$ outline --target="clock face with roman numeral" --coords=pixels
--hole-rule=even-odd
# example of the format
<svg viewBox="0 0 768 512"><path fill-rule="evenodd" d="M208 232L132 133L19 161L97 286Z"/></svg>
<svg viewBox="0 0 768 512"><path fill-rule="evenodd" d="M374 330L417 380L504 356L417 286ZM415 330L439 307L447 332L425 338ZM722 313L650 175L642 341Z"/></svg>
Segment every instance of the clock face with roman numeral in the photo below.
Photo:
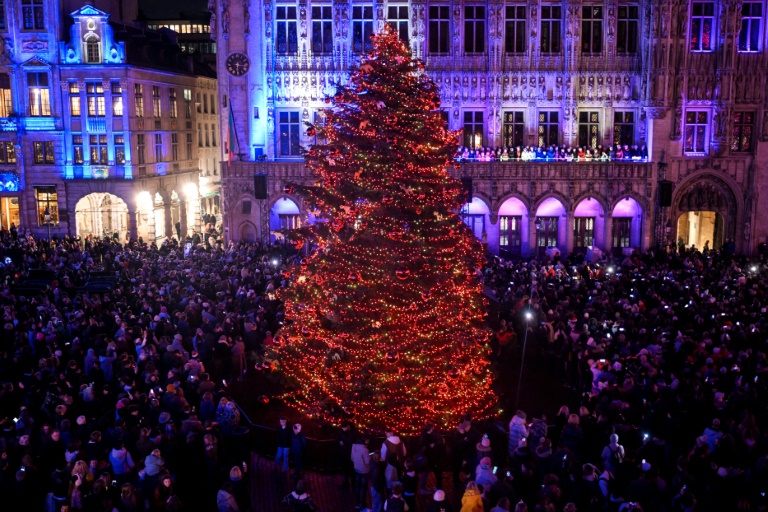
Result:
<svg viewBox="0 0 768 512"><path fill-rule="evenodd" d="M227 58L226 63L227 71L234 76L243 76L248 72L250 64L248 57L245 54L238 52L230 54Z"/></svg>

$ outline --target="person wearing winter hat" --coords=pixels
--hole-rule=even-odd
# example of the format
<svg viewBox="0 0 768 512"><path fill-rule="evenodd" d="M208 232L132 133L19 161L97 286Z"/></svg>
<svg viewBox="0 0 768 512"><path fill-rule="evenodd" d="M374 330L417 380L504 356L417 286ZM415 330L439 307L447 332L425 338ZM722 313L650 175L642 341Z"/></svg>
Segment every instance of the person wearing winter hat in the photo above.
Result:
<svg viewBox="0 0 768 512"><path fill-rule="evenodd" d="M444 490L438 490L433 494L432 501L428 505L427 512L453 512L454 508L447 502Z"/></svg>
<svg viewBox="0 0 768 512"><path fill-rule="evenodd" d="M490 457L492 450L490 438L485 434L481 439L475 446L475 456L473 462L475 466L480 464L481 459L485 457Z"/></svg>
<svg viewBox="0 0 768 512"><path fill-rule="evenodd" d="M485 457L481 459L475 471L475 481L478 485L482 485L486 488L490 488L498 479L496 475L493 472L490 457Z"/></svg>

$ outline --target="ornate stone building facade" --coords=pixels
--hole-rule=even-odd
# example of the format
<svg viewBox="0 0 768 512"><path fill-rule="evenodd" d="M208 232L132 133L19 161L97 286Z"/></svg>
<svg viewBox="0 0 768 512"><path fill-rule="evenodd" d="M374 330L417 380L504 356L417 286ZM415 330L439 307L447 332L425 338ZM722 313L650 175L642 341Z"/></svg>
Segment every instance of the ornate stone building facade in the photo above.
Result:
<svg viewBox="0 0 768 512"><path fill-rule="evenodd" d="M321 122L325 96L335 93L335 84L347 80L347 71L370 47L368 37L389 21L425 65L441 92L442 106L451 129L464 129L464 147L567 146L574 147L647 146L649 157L608 161L460 161L451 172L473 178L475 197L462 211L467 222L495 253L525 256L556 248L564 253L595 248L616 253L675 241L752 253L768 236L768 216L758 203L768 184L765 158L768 129L765 2L733 0L548 1L357 1L210 0L212 36L217 40L222 133L229 133L222 157L224 225L230 239L254 238L308 220L301 200L283 193L285 181L312 181L294 148L313 143L302 126L305 121ZM269 199L254 201L253 174L267 173Z"/></svg>

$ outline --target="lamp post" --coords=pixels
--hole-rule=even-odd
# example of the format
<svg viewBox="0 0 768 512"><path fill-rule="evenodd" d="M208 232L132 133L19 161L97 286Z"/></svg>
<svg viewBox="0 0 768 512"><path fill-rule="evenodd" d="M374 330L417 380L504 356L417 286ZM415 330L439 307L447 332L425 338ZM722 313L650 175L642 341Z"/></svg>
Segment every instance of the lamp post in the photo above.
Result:
<svg viewBox="0 0 768 512"><path fill-rule="evenodd" d="M47 225L48 235L48 242L50 245L51 233L51 216L50 211L48 206L47 205L43 213L44 217L45 224Z"/></svg>
<svg viewBox="0 0 768 512"><path fill-rule="evenodd" d="M531 311L531 305L529 301L527 312L524 313L525 319L525 329L523 347L521 359L521 363L518 382L516 393L515 408L519 409L520 394L522 383L525 357L530 320L532 319L533 315Z"/></svg>

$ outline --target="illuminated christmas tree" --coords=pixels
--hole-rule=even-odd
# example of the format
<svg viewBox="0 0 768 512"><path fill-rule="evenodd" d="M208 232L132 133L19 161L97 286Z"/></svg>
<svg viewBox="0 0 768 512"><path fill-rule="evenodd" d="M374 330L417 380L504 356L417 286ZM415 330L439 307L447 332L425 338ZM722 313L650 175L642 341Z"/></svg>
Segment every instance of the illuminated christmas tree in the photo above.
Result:
<svg viewBox="0 0 768 512"><path fill-rule="evenodd" d="M392 425L401 432L413 432L428 422L454 427L467 412L477 418L487 414L495 404L487 358L489 332L485 325L485 305L476 271L483 265L484 249L458 216L463 196L460 184L446 172L457 149L457 134L449 131L438 108L440 103L435 86L395 32L386 29L374 39L374 49L329 102L325 126L308 126L308 134L323 142L306 151L307 164L319 178L313 187L286 187L304 195L315 217L328 220L288 233L297 249L311 241L318 249L285 274L291 284L284 291L286 326L279 332L275 354L289 387L285 400L312 417L336 423L346 418L370 430Z"/></svg>

